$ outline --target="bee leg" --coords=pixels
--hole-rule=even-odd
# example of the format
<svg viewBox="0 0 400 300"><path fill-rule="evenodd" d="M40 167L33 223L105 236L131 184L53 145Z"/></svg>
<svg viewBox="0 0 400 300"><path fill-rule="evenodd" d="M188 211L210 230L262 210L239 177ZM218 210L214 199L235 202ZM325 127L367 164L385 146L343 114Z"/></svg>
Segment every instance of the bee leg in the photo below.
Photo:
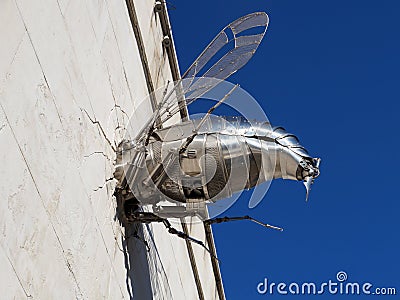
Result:
<svg viewBox="0 0 400 300"><path fill-rule="evenodd" d="M167 229L170 234L173 234L189 242L192 242L197 244L201 246L214 258L218 260L211 252L203 242L194 238L183 232L178 230L173 227L172 226L168 220L168 219L160 217L150 212L142 212L136 211L131 214L131 220L134 222L147 223L156 222L163 223L164 225Z"/></svg>
<svg viewBox="0 0 400 300"><path fill-rule="evenodd" d="M212 253L206 246L202 241L198 240L193 238L187 234L183 232L179 231L171 226L170 222L166 219L165 220L164 218L163 223L168 230L169 233L176 235L181 238L189 242L192 242L197 244L201 246L214 258L218 260L218 258L212 254Z"/></svg>
<svg viewBox="0 0 400 300"><path fill-rule="evenodd" d="M207 225L215 224L232 221L245 220L249 220L258 224L264 227L274 229L279 231L283 231L283 228L282 228L275 226L269 224L263 223L247 215L246 216L236 217L226 217L210 219L204 221L204 224Z"/></svg>

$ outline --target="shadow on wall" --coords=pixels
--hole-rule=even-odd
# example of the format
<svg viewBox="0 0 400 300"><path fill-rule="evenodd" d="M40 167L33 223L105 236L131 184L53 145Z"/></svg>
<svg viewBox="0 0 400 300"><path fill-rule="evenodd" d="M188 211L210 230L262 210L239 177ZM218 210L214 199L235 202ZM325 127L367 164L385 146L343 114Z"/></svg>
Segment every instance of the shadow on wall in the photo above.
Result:
<svg viewBox="0 0 400 300"><path fill-rule="evenodd" d="M155 244L151 225L147 224L132 224L125 226L125 240L122 240L125 260L126 276L126 287L131 299L139 300L155 299L172 299L172 295L167 275Z"/></svg>

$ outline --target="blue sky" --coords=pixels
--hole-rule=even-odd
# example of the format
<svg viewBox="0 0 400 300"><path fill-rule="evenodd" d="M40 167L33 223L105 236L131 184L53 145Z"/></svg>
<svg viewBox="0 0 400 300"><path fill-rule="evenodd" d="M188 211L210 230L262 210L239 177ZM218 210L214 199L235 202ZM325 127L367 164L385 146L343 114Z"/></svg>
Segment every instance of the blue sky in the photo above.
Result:
<svg viewBox="0 0 400 300"><path fill-rule="evenodd" d="M220 224L213 227L227 299L256 299L271 298L310 299L310 296L259 295L255 286L266 278L274 282L312 282L321 283L336 278L336 272L345 271L350 282L371 282L376 287L395 287L400 294L400 242L398 230L400 226L399 180L400 162L398 151L400 144L398 118L399 112L400 28L399 21L400 1L284 1L260 0L244 1L171 1L176 8L169 12L181 70L185 70L220 29L238 17L256 11L266 11L270 18L269 27L262 43L253 59L230 79L252 94L264 109L273 125L281 125L299 137L301 143L315 156L322 158L321 175L314 184L309 201L305 202L304 188L300 182L274 180L265 199L254 209L247 209L247 192L225 215L235 216L249 214L259 219L285 228L284 232L275 232L244 221ZM324 294L313 298L340 299L352 296ZM367 298L394 299L398 296L371 296ZM366 296L354 296L362 300Z"/></svg>

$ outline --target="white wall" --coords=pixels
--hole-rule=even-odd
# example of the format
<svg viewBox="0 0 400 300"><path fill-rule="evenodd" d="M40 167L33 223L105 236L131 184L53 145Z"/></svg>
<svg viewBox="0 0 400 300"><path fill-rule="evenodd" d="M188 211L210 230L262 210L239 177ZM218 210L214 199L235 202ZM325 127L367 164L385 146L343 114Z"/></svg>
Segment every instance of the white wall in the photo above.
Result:
<svg viewBox="0 0 400 300"><path fill-rule="evenodd" d="M123 237L123 230L115 219L114 180L106 181L113 176L115 155L107 140L114 146L124 134L124 125L128 123L128 115L133 114L137 131L151 112L150 103L137 109L140 102L148 92L138 49L129 18L125 1L112 1L44 0L40 1L2 0L0 4L0 158L1 165L0 182L0 288L3 299L19 299L29 297L40 299L118 299L153 295L154 299L197 299L198 295L185 242L177 237L169 235L160 223L144 226L143 233L150 246L149 254L138 239L131 238L126 242ZM153 12L153 0L137 0L135 4L153 81L155 88L164 85L167 80L172 80L167 58L162 48L162 34L157 16ZM193 245L206 300L217 298L209 255L197 245ZM192 234L204 240L202 225L189 225ZM100 122L107 138L103 136L97 125L89 119ZM141 278L135 271L148 269Z"/></svg>

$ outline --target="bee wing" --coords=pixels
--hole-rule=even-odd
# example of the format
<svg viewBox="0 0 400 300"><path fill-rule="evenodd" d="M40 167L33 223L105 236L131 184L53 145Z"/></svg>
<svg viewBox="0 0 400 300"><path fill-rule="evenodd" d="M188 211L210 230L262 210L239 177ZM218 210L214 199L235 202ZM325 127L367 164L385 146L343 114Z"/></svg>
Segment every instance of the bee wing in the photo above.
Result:
<svg viewBox="0 0 400 300"><path fill-rule="evenodd" d="M256 51L264 36L268 26L269 20L268 15L264 12L256 12L244 16L234 21L225 27L211 42L187 70L182 77L184 80L183 89L186 93L193 91L190 96L186 100L187 105L194 101L199 97L215 86L214 81L208 85L204 85L204 79L201 84L197 84L196 77L210 77L215 79L224 80L241 68L249 61ZM207 70L202 72L204 68L212 59L220 54L220 50L227 52L214 64ZM260 29L257 34L245 31L258 27Z"/></svg>
<svg viewBox="0 0 400 300"><path fill-rule="evenodd" d="M161 125L181 110L182 106L190 104L215 87L218 83L227 78L241 68L249 61L256 51L264 36L269 22L268 15L264 12L256 12L241 17L228 25L215 37L183 75L181 79L168 92L164 94L157 108L141 132L138 136L137 140L141 140L146 137L151 130ZM210 68L205 68L213 58L218 59ZM254 28L258 28L257 33L245 32Z"/></svg>

